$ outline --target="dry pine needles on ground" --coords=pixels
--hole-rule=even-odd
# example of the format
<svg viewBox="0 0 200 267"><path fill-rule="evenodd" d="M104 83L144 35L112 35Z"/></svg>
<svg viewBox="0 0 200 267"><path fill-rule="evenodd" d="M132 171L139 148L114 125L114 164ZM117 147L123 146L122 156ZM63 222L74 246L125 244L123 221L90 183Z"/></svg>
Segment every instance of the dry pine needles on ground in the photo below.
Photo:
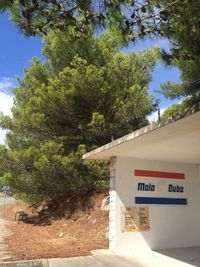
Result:
<svg viewBox="0 0 200 267"><path fill-rule="evenodd" d="M8 251L7 252L10 256L10 260L23 260L47 258L57 258L89 255L91 250L103 248L108 248L108 242L107 236L108 226L108 212L100 210L101 203L104 196L102 194L93 196L93 200L94 206L88 209L88 210L76 212L72 217L67 219L65 218L50 219L50 223L46 224L40 223L41 224L25 223L21 222L18 224L15 220L15 212L20 209L28 210L24 204L10 204L1 207L0 215L6 222L6 227L10 233L10 235L6 237L4 241Z"/></svg>

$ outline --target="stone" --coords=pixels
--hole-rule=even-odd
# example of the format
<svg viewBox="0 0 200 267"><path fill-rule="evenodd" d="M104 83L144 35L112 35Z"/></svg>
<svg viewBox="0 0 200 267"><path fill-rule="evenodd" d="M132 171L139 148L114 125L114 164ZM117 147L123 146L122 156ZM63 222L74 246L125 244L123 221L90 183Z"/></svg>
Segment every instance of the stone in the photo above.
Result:
<svg viewBox="0 0 200 267"><path fill-rule="evenodd" d="M101 209L101 210L105 211L109 211L110 197L108 196L106 197L102 200Z"/></svg>
<svg viewBox="0 0 200 267"><path fill-rule="evenodd" d="M59 237L63 237L64 235L63 231L62 233L59 234Z"/></svg>

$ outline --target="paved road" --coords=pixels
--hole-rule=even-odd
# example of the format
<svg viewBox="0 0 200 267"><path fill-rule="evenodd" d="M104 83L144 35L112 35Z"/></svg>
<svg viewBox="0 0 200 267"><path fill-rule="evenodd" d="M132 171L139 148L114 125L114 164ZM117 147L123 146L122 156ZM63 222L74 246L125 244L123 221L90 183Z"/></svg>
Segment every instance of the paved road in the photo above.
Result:
<svg viewBox="0 0 200 267"><path fill-rule="evenodd" d="M116 255L96 255L94 256L78 257L74 258L62 259L38 260L34 261L6 263L0 263L0 267L52 267L145 267L141 265L139 265L132 260L129 259L125 257L121 257Z"/></svg>
<svg viewBox="0 0 200 267"><path fill-rule="evenodd" d="M16 201L14 198L10 197L6 197L8 196L4 197L0 197L0 205L12 203Z"/></svg>
<svg viewBox="0 0 200 267"><path fill-rule="evenodd" d="M115 255L94 255L92 256L82 257L63 259L61 260L57 259L53 260L55 259L48 260L48 263L49 267L98 267L142 267L142 265L140 265L133 259L127 257L123 257Z"/></svg>
<svg viewBox="0 0 200 267"><path fill-rule="evenodd" d="M5 226L6 222L5 221L2 217L1 214L1 210L2 212L4 202L5 202L5 204L9 202L9 203L13 202L13 199L11 198L7 198L4 200L4 198L0 198L0 261L11 258L7 255L6 249L6 245L4 243L4 237L5 239L8 235L9 237L9 232L7 230Z"/></svg>
<svg viewBox="0 0 200 267"><path fill-rule="evenodd" d="M162 267L190 267L199 266L192 262L192 264L189 264L183 261L178 261L178 260L161 255L156 255L152 254L152 255L142 257L141 255L136 257L137 256L131 257L133 258L123 256L113 255L95 255L91 256L61 259L37 260L33 261L15 262L0 263L0 267Z"/></svg>

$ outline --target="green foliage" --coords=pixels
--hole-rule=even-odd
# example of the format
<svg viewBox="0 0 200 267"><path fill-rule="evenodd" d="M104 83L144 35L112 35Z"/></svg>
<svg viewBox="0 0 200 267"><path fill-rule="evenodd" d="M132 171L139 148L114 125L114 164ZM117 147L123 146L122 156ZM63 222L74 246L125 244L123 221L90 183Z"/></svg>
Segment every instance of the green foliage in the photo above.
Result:
<svg viewBox="0 0 200 267"><path fill-rule="evenodd" d="M173 5L174 12L168 13L167 17L168 23L162 25L162 30L171 41L172 44L170 54L163 50L163 57L164 61L168 64L173 65L179 68L180 72L180 77L181 81L180 84L174 84L170 82L166 83L161 87L161 91L165 96L170 98L185 97L189 96L194 98L194 102L196 102L196 98L199 98L200 94L200 75L199 71L200 65L200 52L199 48L200 42L200 37L198 33L200 30L200 17L199 0L193 1L186 0L184 1L176 1ZM162 1L165 8L169 5L168 1Z"/></svg>
<svg viewBox="0 0 200 267"><path fill-rule="evenodd" d="M124 43L153 36L168 38L171 43L171 47L170 52L163 51L162 55L165 62L176 66L180 69L182 82L181 85L176 85L170 84L170 89L164 85L161 90L164 95L171 98L185 96L195 96L199 95L200 78L199 74L200 62L200 35L198 34L200 30L200 0L180 0L147 0L139 1L117 0L112 1L108 0L68 1L53 1L31 0L27 1L15 0L0 0L0 11L9 13L12 20L26 35L44 35L56 30L64 32L55 36L52 32L53 41L47 38L44 52L47 56L50 62L54 66L54 70L59 71L66 67L66 62L70 63L76 53L83 59L87 58L87 62L103 63L104 57L100 60L101 53L94 56L93 50L96 46L93 42L91 37L88 43L88 37L84 34L103 28L110 29L115 37L115 40L119 40ZM63 50L62 43L67 41L67 48ZM74 36L73 39L68 36L69 31Z"/></svg>
<svg viewBox="0 0 200 267"><path fill-rule="evenodd" d="M183 111L182 109L182 105L180 104L175 104L171 106L165 110L161 118L163 120L167 120L168 118L176 116L177 114L182 112Z"/></svg>
<svg viewBox="0 0 200 267"><path fill-rule="evenodd" d="M101 192L104 191L102 192L108 191L109 185L109 181L107 180L99 180L94 183L95 189L96 190L99 192Z"/></svg>
<svg viewBox="0 0 200 267"><path fill-rule="evenodd" d="M116 53L116 49L122 48L122 44L110 31L106 32L99 37L93 38L92 32L89 30L85 30L79 38L72 31L62 32L58 30L54 32L50 32L47 37L44 37L44 46L43 53L46 57L54 72L62 71L66 66L71 67L72 62L77 54L79 58L86 60L88 64L92 64L96 66L102 66L108 62L109 58L111 59L114 54Z"/></svg>
<svg viewBox="0 0 200 267"><path fill-rule="evenodd" d="M24 71L24 79L19 79L19 87L14 90L15 96L14 105L12 109L13 117L1 115L0 120L0 126L8 131L6 139L8 148L2 147L0 153L3 159L0 165L1 177L1 182L10 186L18 196L34 201L40 198L55 198L60 195L69 196L79 194L83 194L104 186L108 177L108 162L82 161L82 156L84 152L111 141L111 138L117 138L147 124L146 116L152 112L156 105L154 99L147 94L148 84L151 80L150 73L154 66L158 53L157 49L149 50L139 54L131 53L125 56L117 50L118 44L108 34L95 38L84 36L82 40L73 46L73 36L66 34L62 36L60 32L56 31L45 38L44 52L48 60L42 64L36 59L32 60L30 68ZM64 56L60 51L65 51ZM59 47L55 45L59 41Z"/></svg>
<svg viewBox="0 0 200 267"><path fill-rule="evenodd" d="M199 96L191 96L193 97L188 97L181 102L182 103L176 104L175 104L166 109L163 114L161 119L164 120L168 119L170 117L175 117L178 115L183 116L188 112L191 110L199 110L200 108L200 101Z"/></svg>
<svg viewBox="0 0 200 267"><path fill-rule="evenodd" d="M65 0L61 1L53 0L49 1L39 0L30 0L26 1L22 0L0 0L0 11L4 12L7 11L10 15L11 20L27 35L34 35L39 34L46 35L49 31L58 29L64 31L70 29L76 32L77 36L80 36L85 29L89 28L95 28L99 26L104 27L109 23L122 21L123 16L122 15L124 5L130 1L125 0L121 1L117 0L109 1L101 0L97 2L93 0L81 1L74 0L70 1Z"/></svg>

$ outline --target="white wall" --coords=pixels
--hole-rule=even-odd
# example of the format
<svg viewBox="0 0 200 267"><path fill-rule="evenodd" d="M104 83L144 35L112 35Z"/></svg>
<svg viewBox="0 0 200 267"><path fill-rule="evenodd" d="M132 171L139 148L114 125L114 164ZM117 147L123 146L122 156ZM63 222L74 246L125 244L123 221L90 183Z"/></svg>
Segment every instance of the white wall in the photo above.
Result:
<svg viewBox="0 0 200 267"><path fill-rule="evenodd" d="M144 251L144 249L162 249L180 247L187 247L200 245L200 166L196 165L164 162L144 160L129 158L117 158L112 167L112 171L110 224L110 249L122 254L131 254L137 251ZM143 205L149 207L150 223L150 231L138 232L122 232L121 225L122 224L121 207L126 206L141 206L141 204L135 204L135 196L141 195L148 196L168 196L169 194L168 190L152 192L138 192L137 188L138 184L138 181L142 181L156 183L158 184L160 180L155 178L134 177L134 169L155 170L170 172L174 172L185 173L185 181L172 181L172 179L162 179L160 188L165 188L170 183L182 185L184 188L184 193L169 193L175 197L187 197L188 205L168 205L148 204Z"/></svg>

